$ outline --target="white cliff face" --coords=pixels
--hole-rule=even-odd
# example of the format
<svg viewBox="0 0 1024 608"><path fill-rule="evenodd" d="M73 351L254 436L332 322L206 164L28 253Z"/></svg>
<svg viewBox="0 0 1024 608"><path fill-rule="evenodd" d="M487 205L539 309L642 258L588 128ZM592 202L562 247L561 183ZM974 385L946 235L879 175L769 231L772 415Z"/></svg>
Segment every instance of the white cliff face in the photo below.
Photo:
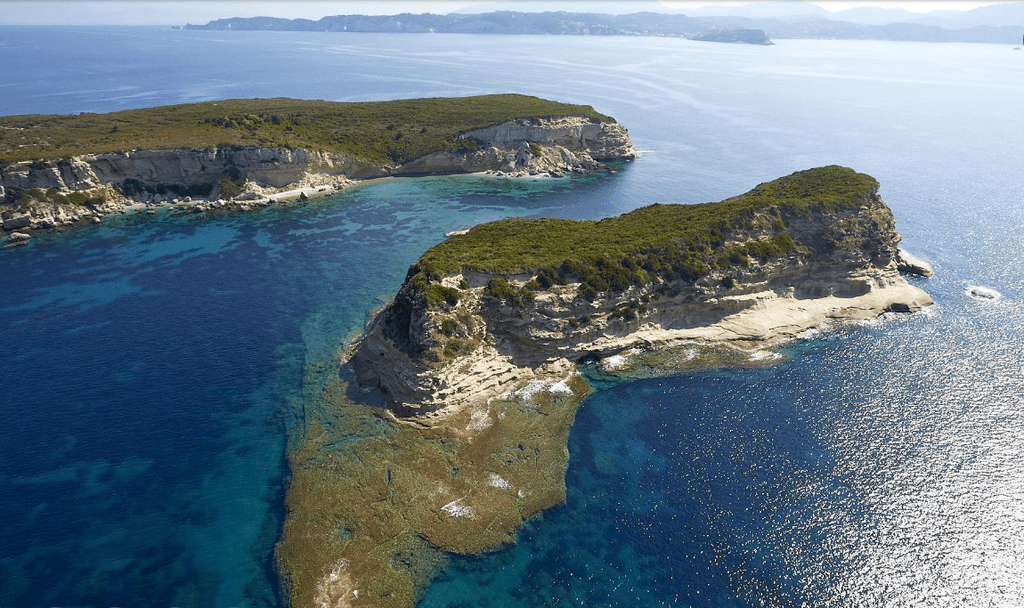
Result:
<svg viewBox="0 0 1024 608"><path fill-rule="evenodd" d="M355 178L384 176L385 171L352 158L326 153L297 149L244 147L240 148L142 150L41 161L27 161L0 166L0 181L6 189L53 188L63 191L87 190L105 184L119 185L127 179L137 180L148 185L175 185L190 186L216 183L226 174L237 172L243 179L274 187L282 187L299 182L308 174L344 175Z"/></svg>
<svg viewBox="0 0 1024 608"><path fill-rule="evenodd" d="M29 213L31 228L42 228L123 210L127 204L166 202L186 192L210 199L265 200L274 193L309 186L341 186L352 180L408 175L500 172L519 175L545 173L554 175L598 169L601 160L632 159L636 155L625 129L614 123L602 123L579 117L557 119L521 119L465 133L463 138L480 145L475 149L438 151L397 166L378 166L354 158L326 152L283 148L229 147L197 149L140 150L66 158L0 164L0 211L5 197L14 208L4 213L4 217ZM230 194L221 191L220 184L228 176L239 190ZM24 197L16 201L20 191L34 191L32 204L26 207ZM81 200L66 200L73 194Z"/></svg>
<svg viewBox="0 0 1024 608"><path fill-rule="evenodd" d="M411 353L389 335L386 320L378 319L363 336L351 361L359 385L382 388L397 415L442 421L468 407L509 392L531 381L555 382L572 372L577 362L639 351L696 343L723 344L758 350L796 339L801 333L834 319L867 320L886 312L915 312L934 303L924 291L907 283L894 266L878 269L865 269L849 274L818 269L801 276L781 274L765 280L739 284L728 290L691 286L667 294L652 283L590 302L578 297L580 285L575 283L550 289L527 306L506 306L482 295L483 288L468 288L455 308L421 312L413 323L413 331L420 331L419 347L437 353L444 352L446 339L439 330L447 319L457 316L471 319L486 330L487 339L472 343L471 349L456 356L427 359ZM620 310L643 301L635 316L623 317Z"/></svg>
<svg viewBox="0 0 1024 608"><path fill-rule="evenodd" d="M602 161L634 159L636 154L626 130L616 123L605 123L582 117L568 117L555 119L534 118L520 119L466 132L460 138L477 146L476 150L449 150L435 152L401 165L394 170L395 175L458 173L493 171L516 175L534 175L548 173L556 176L574 172L585 172L600 168Z"/></svg>
<svg viewBox="0 0 1024 608"><path fill-rule="evenodd" d="M473 138L487 145L502 149L518 149L522 141L530 142L545 146L558 146L577 154L585 153L597 161L633 158L635 154L626 129L616 123L607 123L581 117L521 119L463 133L463 138Z"/></svg>
<svg viewBox="0 0 1024 608"><path fill-rule="evenodd" d="M753 261L741 267L715 270L694 282L657 280L618 292L601 293L595 300L582 297L579 281L535 291L534 297L511 303L486 295L485 287L492 278L505 278L514 289L522 289L534 276L507 276L465 271L439 280L445 287L461 286L458 301L429 307L417 298L415 287L405 284L392 305L378 315L358 344L350 361L359 384L383 388L397 416L415 416L421 423L438 423L475 403L500 396L531 380L555 381L571 372L576 362L644 350L695 343L731 345L754 351L789 341L831 319L869 320L885 312L915 312L933 303L927 293L909 284L900 273L898 240L891 212L875 194L857 209L837 210L826 217L814 212L786 217L786 227L799 248L782 258ZM735 230L730 242L756 241L760 235Z"/></svg>

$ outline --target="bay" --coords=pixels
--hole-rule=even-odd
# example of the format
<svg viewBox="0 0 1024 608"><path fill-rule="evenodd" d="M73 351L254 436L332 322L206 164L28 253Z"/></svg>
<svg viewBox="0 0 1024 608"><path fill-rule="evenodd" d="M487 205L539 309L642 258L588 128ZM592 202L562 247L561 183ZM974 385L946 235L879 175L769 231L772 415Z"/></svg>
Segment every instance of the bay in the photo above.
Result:
<svg viewBox="0 0 1024 608"><path fill-rule="evenodd" d="M0 255L0 329L3 333L0 480L0 606L277 606L271 550L281 520L287 432L302 415L302 372L361 327L368 311L400 285L408 265L449 230L511 215L601 218L653 203L717 201L796 170L837 163L877 177L908 249L933 264L937 276L920 283L938 302L929 313L827 332L787 349L787 361L767 371L728 371L622 383L595 376L596 393L582 406L570 442L569 501L528 523L517 546L486 556L457 559L423 599L422 606L481 605L905 606L1014 606L1024 603L1024 475L1018 471L1022 438L1024 193L1021 53L996 45L781 40L770 48L641 38L199 32L140 28L0 27L6 78L0 85L0 114L94 112L223 98L284 96L348 101L513 92L590 105L625 124L642 156L615 174L535 183L445 177L389 182L308 204L239 215L107 217L101 226L46 236ZM1003 298L983 303L964 294L968 284L996 288Z"/></svg>

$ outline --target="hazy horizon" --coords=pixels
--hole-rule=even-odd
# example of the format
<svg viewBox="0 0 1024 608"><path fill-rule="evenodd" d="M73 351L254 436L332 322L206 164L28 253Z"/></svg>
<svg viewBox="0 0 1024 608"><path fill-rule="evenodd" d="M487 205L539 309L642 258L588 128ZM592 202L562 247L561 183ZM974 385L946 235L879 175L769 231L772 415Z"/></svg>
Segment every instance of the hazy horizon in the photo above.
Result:
<svg viewBox="0 0 1024 608"><path fill-rule="evenodd" d="M811 5L835 14L852 8L897 9L889 11L895 16L902 15L901 9L916 16L938 11L965 11L984 6L1015 3L983 0L939 2L899 0L892 1L874 0L835 1L819 0L811 2L766 0L755 2L729 1L710 2L695 0L672 1L564 0L553 1L525 0L477 1L473 0L399 0L383 2L356 0L325 2L295 1L273 2L245 2L237 0L222 0L214 2L172 1L137 2L102 0L79 2L53 0L49 1L0 1L0 25L145 25L164 26L206 23L213 20L236 17L263 17L319 19L326 16L349 14L377 15L468 12L486 12L502 10L541 12L548 10L565 10L577 12L606 12L620 14L640 11L677 12L707 15L709 7L721 7L725 13L734 13L738 7L758 5L757 11L785 7L788 11L815 10Z"/></svg>

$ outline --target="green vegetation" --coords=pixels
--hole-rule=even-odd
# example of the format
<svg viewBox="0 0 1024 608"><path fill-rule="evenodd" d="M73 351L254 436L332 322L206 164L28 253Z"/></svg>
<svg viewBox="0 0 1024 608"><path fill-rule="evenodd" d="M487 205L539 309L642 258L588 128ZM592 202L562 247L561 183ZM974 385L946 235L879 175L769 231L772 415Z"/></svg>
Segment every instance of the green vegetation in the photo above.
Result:
<svg viewBox="0 0 1024 608"><path fill-rule="evenodd" d="M459 290L437 284L432 284L426 289L425 296L428 307L434 308L446 303L449 307L457 305L460 295Z"/></svg>
<svg viewBox="0 0 1024 608"><path fill-rule="evenodd" d="M464 235L456 235L427 251L409 271L413 285L425 285L445 274L471 269L495 274L537 272L536 284L526 287L530 291L565 282L570 274L583 284L581 295L592 298L604 291L621 292L634 285L642 285L657 277L669 281L677 279L695 280L713 271L791 255L799 247L787 230L785 216L861 206L878 188L877 180L844 167L832 166L804 171L760 185L743 195L715 203L692 205L654 205L600 221L512 218L476 226ZM503 279L493 279L483 294L511 303L524 296ZM745 244L726 244L740 234L752 235Z"/></svg>
<svg viewBox="0 0 1024 608"><path fill-rule="evenodd" d="M105 197L101 194L91 192L79 191L75 191L65 195L52 188L45 190L38 188L27 188L20 190L20 197L19 201L22 206L30 205L34 202L47 202L51 201L61 204L73 204L87 206L97 206L102 205L105 201Z"/></svg>
<svg viewBox="0 0 1024 608"><path fill-rule="evenodd" d="M877 190L879 184L875 179L867 175L857 173L850 169L833 165L825 167L797 172L789 176L759 185L749 192L737 198L752 206L779 205L787 205L804 210L813 205L829 213L837 208L846 208L860 206L864 196Z"/></svg>
<svg viewBox="0 0 1024 608"><path fill-rule="evenodd" d="M491 279L483 291L483 295L495 298L499 300L510 302L514 302L518 295L514 287L506 279L499 277Z"/></svg>
<svg viewBox="0 0 1024 608"><path fill-rule="evenodd" d="M550 117L580 115L611 121L588 106L559 103L522 95L505 94L458 98L440 98L374 102L347 103L285 99L227 100L122 111L106 114L0 116L0 162L56 158L141 149L208 148L227 145L299 148L328 151L351 156L374 164L401 163L434 151L452 148L473 150L478 142L456 138L465 131L523 117Z"/></svg>

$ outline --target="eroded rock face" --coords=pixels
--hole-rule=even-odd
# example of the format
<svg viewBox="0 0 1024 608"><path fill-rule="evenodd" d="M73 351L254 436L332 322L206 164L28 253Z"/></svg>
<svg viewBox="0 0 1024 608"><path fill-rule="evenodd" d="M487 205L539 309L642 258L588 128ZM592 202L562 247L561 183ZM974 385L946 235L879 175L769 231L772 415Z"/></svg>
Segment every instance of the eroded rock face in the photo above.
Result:
<svg viewBox="0 0 1024 608"><path fill-rule="evenodd" d="M457 302L428 306L420 295L423 289L407 282L391 305L372 322L350 361L359 383L384 389L396 414L440 419L479 400L494 397L527 380L562 377L580 360L605 357L634 348L650 349L694 340L763 346L784 342L830 318L867 319L888 311L913 312L933 303L925 292L908 284L899 271L902 264L893 214L875 192L852 208L806 210L784 205L760 211L773 217L797 245L787 256L761 260L753 259L726 269L716 269L695 281L662 279L589 298L582 297L578 277L568 276L568 283L531 292L531 298L513 304L488 295L485 287L495 275L466 271L441 278L439 283L460 293ZM726 235L725 242L734 245L766 241L774 234L755 216L747 228L734 228ZM521 289L537 275L501 276L515 289Z"/></svg>
<svg viewBox="0 0 1024 608"><path fill-rule="evenodd" d="M41 161L27 161L0 166L0 179L5 189L52 188L66 192L92 189L104 184L120 185L128 178L150 186L175 186L213 185L226 175L235 173L243 179L280 188L301 181L306 174L315 173L363 178L384 175L385 171L352 158L334 154L297 149L240 147L223 147L211 149L134 150L126 152Z"/></svg>
<svg viewBox="0 0 1024 608"><path fill-rule="evenodd" d="M358 592L359 605L400 608L413 607L441 552L481 552L511 541L522 520L565 499L566 444L577 406L589 390L575 368L578 362L602 358L603 368L626 374L637 359L658 369L692 368L689 350L703 350L708 361L745 365L772 358L764 350L830 318L871 318L885 311L916 311L932 300L898 274L898 238L891 212L877 196L877 182L841 168L826 168L771 183L759 195L770 191L791 202L764 205L739 196L699 218L708 208L652 206L606 222L512 219L477 227L430 250L414 265L393 303L378 314L359 341L341 357L340 373L324 373L325 385L309 392L325 402L321 411L307 405L307 417L328 424L310 424L300 451L290 456L289 514L275 555L293 606L342 605ZM614 268L613 254L639 269L615 287L594 294L594 267ZM822 184L834 195L830 203L810 204L800 190L805 183ZM573 246L559 249L557 241L544 255L528 258L521 245L561 237ZM492 256L488 268L516 268L523 274L476 272L489 250L505 247L513 261ZM650 236L653 219L670 225L671 246ZM695 258L706 265L701 273L678 273L664 263L676 259L683 270ZM382 412L376 392L352 387L350 370L360 385L384 389L390 408ZM601 258L578 256L556 268L564 251L599 250ZM540 272L522 271L526 259L546 267ZM687 222L703 223L704 231L679 230ZM627 239L608 239L626 229ZM651 249L629 249L639 241Z"/></svg>
<svg viewBox="0 0 1024 608"><path fill-rule="evenodd" d="M603 160L628 160L636 156L626 130L617 124L596 122L586 117L553 119L521 119L466 133L462 138L478 147L435 152L399 165L374 165L354 158L326 152L297 149L224 146L205 149L140 150L57 159L0 164L0 197L10 198L23 190L35 190L39 198L24 227L40 228L64 221L74 221L96 212L101 214L123 210L124 204L160 202L192 189L211 199L259 200L275 192L302 186L319 186L387 176L497 172L519 175L549 173L555 175L599 169ZM227 176L237 185L237 192L221 192L221 182ZM89 201L89 212L79 203L63 201L72 194Z"/></svg>
<svg viewBox="0 0 1024 608"><path fill-rule="evenodd" d="M574 172L585 172L600 168L603 161L630 160L637 156L626 129L615 123L608 123L582 117L568 117L555 119L534 118L512 121L464 133L460 139L473 142L477 149L450 150L435 152L397 167L394 171L394 175L431 174L495 171L513 174L532 174L547 173L558 175Z"/></svg>
<svg viewBox="0 0 1024 608"><path fill-rule="evenodd" d="M31 216L28 214L21 214L5 220L2 223L3 229L8 231L26 227L31 224Z"/></svg>
<svg viewBox="0 0 1024 608"><path fill-rule="evenodd" d="M585 153L597 161L634 158L635 153L625 128L616 123L608 123L580 117L567 117L554 119L536 118L511 121L490 127L470 131L464 134L463 138L471 138L501 149L517 149L522 142L530 142L545 146L558 146L576 154Z"/></svg>

